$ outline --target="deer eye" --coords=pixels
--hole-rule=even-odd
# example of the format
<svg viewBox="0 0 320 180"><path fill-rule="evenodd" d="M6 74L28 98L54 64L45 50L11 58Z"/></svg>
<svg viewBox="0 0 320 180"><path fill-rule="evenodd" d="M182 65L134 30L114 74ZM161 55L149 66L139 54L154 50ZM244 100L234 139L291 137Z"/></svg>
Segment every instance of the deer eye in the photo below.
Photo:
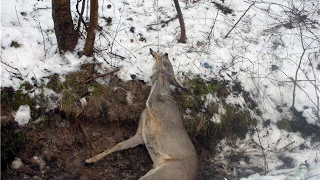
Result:
<svg viewBox="0 0 320 180"><path fill-rule="evenodd" d="M168 53L163 54L167 57L168 57Z"/></svg>

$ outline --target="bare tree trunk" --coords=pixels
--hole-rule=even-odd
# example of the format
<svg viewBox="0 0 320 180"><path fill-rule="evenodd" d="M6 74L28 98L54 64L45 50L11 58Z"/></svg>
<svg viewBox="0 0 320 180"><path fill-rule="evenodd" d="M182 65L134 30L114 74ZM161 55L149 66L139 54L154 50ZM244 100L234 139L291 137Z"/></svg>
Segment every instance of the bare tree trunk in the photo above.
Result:
<svg viewBox="0 0 320 180"><path fill-rule="evenodd" d="M177 11L177 15L179 20L180 25L181 33L179 41L181 43L186 43L186 33L184 21L182 13L178 0L173 0Z"/></svg>
<svg viewBox="0 0 320 180"><path fill-rule="evenodd" d="M84 51L84 55L88 56L92 56L93 54L93 49L95 38L95 30L97 29L98 21L98 0L90 0L90 20L89 27L85 44Z"/></svg>
<svg viewBox="0 0 320 180"><path fill-rule="evenodd" d="M78 35L74 28L73 22L70 9L70 0L52 0L52 15L54 23L54 28L57 40L59 51L61 53L68 51L73 51L78 41Z"/></svg>

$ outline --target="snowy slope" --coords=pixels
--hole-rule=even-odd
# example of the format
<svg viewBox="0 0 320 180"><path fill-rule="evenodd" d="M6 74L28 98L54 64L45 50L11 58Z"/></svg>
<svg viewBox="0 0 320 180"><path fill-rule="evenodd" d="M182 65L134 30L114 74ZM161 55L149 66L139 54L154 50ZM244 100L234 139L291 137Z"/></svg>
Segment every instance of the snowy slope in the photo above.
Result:
<svg viewBox="0 0 320 180"><path fill-rule="evenodd" d="M265 129L260 123L255 134L240 142L235 146L246 150L248 155L255 159L257 166L267 162L268 166L268 176L253 175L247 179L307 179L319 179L320 166L318 162L319 144L311 143L309 139L305 139L298 133L289 133L283 130L279 130L275 124L282 119L291 119L292 115L289 109L293 103L293 95L295 90L295 108L300 111L309 123L320 125L318 114L319 110L320 46L320 4L317 0L303 1L257 1L252 5L254 1L248 1L226 0L223 5L233 10L232 14L225 14L210 1L202 1L190 2L180 1L185 21L187 32L187 44L181 44L177 42L180 30L178 20L175 19L167 23L161 23L177 16L172 1L147 1L139 0L111 1L99 0L99 25L103 29L97 32L95 47L99 50L95 58L102 63L104 69L121 67L118 76L124 80L130 80L132 74L148 83L150 77L153 61L147 49L151 48L155 50L168 53L178 77L183 81L184 75L192 76L200 75L204 78L214 78L240 82L245 89L259 105L262 114L259 118L261 122L269 120L271 125ZM79 59L76 53L67 53L62 56L57 53L57 44L53 29L53 22L51 16L51 0L36 1L32 0L9 0L1 2L1 87L13 86L16 90L25 81L40 84L47 84L46 77L55 73L60 74L61 79L68 73L76 70L84 63L92 61L92 58L83 57ZM278 153L283 153L293 158L296 166L285 170L279 169ZM85 41L81 38L77 46L78 50L82 49ZM251 139L263 148L250 146ZM298 147L304 143L308 148L302 150ZM227 37L225 37L240 18L239 22ZM72 9L73 17L77 18L76 10ZM112 18L111 25L106 21L108 17ZM284 147L289 144L289 150L284 151ZM221 142L226 149L231 151L228 146ZM77 1L72 0L73 9ZM222 151L217 160L223 156ZM260 158L263 154L267 158ZM85 11L85 16L90 12ZM16 43L20 47L14 47ZM118 55L113 56L109 52ZM106 7L110 4L111 8Z"/></svg>

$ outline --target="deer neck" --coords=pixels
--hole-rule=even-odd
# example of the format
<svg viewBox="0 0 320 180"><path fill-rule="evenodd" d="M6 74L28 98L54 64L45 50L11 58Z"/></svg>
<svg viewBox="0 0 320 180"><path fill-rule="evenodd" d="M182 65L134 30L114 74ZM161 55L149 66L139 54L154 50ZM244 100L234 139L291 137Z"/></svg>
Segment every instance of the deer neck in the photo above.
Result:
<svg viewBox="0 0 320 180"><path fill-rule="evenodd" d="M158 101L160 97L165 96L169 96L170 94L170 83L167 77L163 75L164 74L159 71L155 74L157 76L152 79L154 79L153 82L151 90L148 98L146 103L147 107L151 108L152 102Z"/></svg>

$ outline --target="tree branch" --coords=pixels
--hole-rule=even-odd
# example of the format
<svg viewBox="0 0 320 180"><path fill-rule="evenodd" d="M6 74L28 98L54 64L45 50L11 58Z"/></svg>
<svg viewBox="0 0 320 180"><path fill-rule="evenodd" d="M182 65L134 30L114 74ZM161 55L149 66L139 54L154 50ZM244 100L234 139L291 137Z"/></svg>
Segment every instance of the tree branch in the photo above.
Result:
<svg viewBox="0 0 320 180"><path fill-rule="evenodd" d="M230 30L224 38L227 38L228 36L235 27L240 21L248 11L255 3L252 3L247 9L244 13L235 24Z"/></svg>

